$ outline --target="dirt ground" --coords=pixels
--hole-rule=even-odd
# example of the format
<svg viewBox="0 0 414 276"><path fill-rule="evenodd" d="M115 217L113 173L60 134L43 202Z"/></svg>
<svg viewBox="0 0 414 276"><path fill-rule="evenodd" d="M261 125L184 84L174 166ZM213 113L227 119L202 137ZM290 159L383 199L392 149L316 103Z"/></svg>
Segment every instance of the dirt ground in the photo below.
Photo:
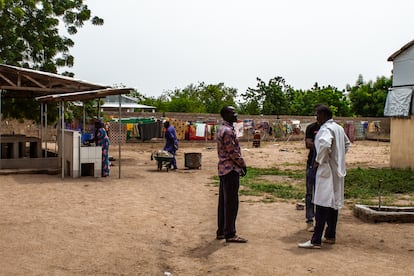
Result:
<svg viewBox="0 0 414 276"><path fill-rule="evenodd" d="M338 227L337 241L336 245L324 245L321 250L298 249L297 243L306 241L311 235L305 228L304 211L295 210L296 202L281 201L270 203L252 200L242 196L237 223L238 233L250 241L246 244L230 244L215 240L217 197L217 188L213 183L212 177L216 175L217 159L215 143L181 143L177 158L179 167L177 171L157 171L156 162L150 160L151 152L162 148L162 143L128 144L122 147L121 168L117 160L109 178L82 177L77 179L67 178L62 180L60 175L0 175L0 275L311 275L414 275L414 224L371 224L363 222L353 216L349 207L341 209ZM264 143L261 148L252 148L250 143L242 143L243 154L249 166L258 167L287 166L288 162L304 169L307 152L302 141ZM347 166L368 166L385 167L389 165L389 143L370 141L356 141L347 157ZM184 152L202 152L202 169L190 170L184 168ZM110 149L112 156L118 159L118 147L114 146Z"/></svg>

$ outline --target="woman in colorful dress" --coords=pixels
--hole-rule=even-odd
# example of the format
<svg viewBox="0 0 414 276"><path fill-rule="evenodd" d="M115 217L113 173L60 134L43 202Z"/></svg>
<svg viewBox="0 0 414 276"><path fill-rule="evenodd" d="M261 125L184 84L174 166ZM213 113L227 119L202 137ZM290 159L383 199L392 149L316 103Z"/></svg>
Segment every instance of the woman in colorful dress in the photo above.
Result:
<svg viewBox="0 0 414 276"><path fill-rule="evenodd" d="M109 147L110 143L109 138L105 129L105 125L104 124L101 120L97 120L95 123L95 134L93 139L92 140L94 141L96 146L101 146L102 148L102 167L101 169L102 173L102 177L106 177L109 176L110 169L109 152Z"/></svg>

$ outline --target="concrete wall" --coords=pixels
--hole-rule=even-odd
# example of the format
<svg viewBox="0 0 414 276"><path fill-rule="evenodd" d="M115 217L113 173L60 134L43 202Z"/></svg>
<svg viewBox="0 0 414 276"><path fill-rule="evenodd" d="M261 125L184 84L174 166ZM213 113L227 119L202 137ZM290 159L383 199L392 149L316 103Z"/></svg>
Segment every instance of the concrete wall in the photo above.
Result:
<svg viewBox="0 0 414 276"><path fill-rule="evenodd" d="M396 118L391 118L391 130L390 135L391 139L390 150L390 166L393 168L410 168L414 170L414 130L414 115L412 115L410 119Z"/></svg>
<svg viewBox="0 0 414 276"><path fill-rule="evenodd" d="M8 159L0 159L0 169L9 169L16 170L14 169L25 170L38 170L43 169L46 171L50 170L51 171L59 169L60 165L60 157L49 157L47 158L30 158Z"/></svg>
<svg viewBox="0 0 414 276"><path fill-rule="evenodd" d="M167 117L185 121L207 121L219 123L222 120L219 114L180 113L178 112L167 112L163 113L159 112L133 112L127 113L123 112L122 117L151 117L158 118ZM356 124L362 122L369 122L380 121L381 130L380 133L372 132L366 132L365 139L388 141L390 140L390 118L386 117L334 117L334 120L340 123L344 123L348 121L352 121ZM24 134L28 136L40 137L40 132L39 127L34 121L28 121L20 122L16 120L2 120L0 124L2 134ZM289 120L300 120L301 123L307 123L312 122L316 119L312 116L296 116L280 115L279 117L274 115L239 115L239 119L252 119L256 121L266 120L270 122L275 122L278 118L282 121ZM45 129L43 134L44 140L42 141L56 142L57 137L56 128L49 127L47 131ZM117 118L119 114L116 112L105 112L105 116L113 116ZM304 134L300 133L299 135L293 135L292 140L300 139L304 139ZM286 140L285 136L282 140Z"/></svg>
<svg viewBox="0 0 414 276"><path fill-rule="evenodd" d="M221 121L220 114L207 114L191 113L169 112L163 112L165 113L157 112L153 113L147 112L142 113L140 112L134 112L132 113L123 113L122 117L152 117L156 118L167 117L185 121L208 121L218 123ZM369 122L379 121L381 128L380 132L366 132L365 139L388 141L390 140L390 117L334 117L335 121L343 124L349 121L353 121L355 125L362 122ZM294 120L298 120L303 123L315 122L315 116L298 116L282 115L278 116L274 115L239 115L238 118L242 120L247 119L252 119L256 121L266 120L270 122L275 122L278 118L282 121ZM292 136L292 140L303 139L304 137L304 133ZM113 116L117 118L119 114L114 112L106 112L105 116Z"/></svg>

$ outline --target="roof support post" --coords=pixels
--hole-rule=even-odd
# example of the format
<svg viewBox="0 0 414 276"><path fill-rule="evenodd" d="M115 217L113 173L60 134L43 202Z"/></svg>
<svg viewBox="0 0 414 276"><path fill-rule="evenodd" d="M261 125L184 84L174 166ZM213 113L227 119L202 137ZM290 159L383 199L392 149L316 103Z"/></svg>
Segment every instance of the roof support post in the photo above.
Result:
<svg viewBox="0 0 414 276"><path fill-rule="evenodd" d="M82 134L85 133L86 125L86 110L85 101L82 102L83 108L83 119Z"/></svg>
<svg viewBox="0 0 414 276"><path fill-rule="evenodd" d="M42 101L40 104L40 142L42 146L43 144L44 139L43 134L43 129L44 121L43 123L44 117L44 104Z"/></svg>
<svg viewBox="0 0 414 276"><path fill-rule="evenodd" d="M46 102L44 105L45 106L44 109L44 118L46 134L45 145L45 158L47 158L48 152L47 148L48 146L47 142L48 126L48 121L47 117L48 113L48 106Z"/></svg>
<svg viewBox="0 0 414 276"><path fill-rule="evenodd" d="M121 152L122 132L121 125L122 127L121 118L121 94L119 94L119 121L118 119L119 127L118 144L119 158L118 156L119 164L119 180L121 177Z"/></svg>
<svg viewBox="0 0 414 276"><path fill-rule="evenodd" d="M64 178L65 168L65 164L64 159L65 161L64 146L64 107L64 101L61 101L60 106L61 127L61 149L58 150L61 152L61 166L62 170L61 171L61 176L63 180Z"/></svg>
<svg viewBox="0 0 414 276"><path fill-rule="evenodd" d="M4 90L0 89L0 127L1 126L2 120L2 97L3 91ZM2 157L1 136L2 132L1 134L1 127L0 128L0 170L2 168L1 161L2 163L2 159L1 157Z"/></svg>

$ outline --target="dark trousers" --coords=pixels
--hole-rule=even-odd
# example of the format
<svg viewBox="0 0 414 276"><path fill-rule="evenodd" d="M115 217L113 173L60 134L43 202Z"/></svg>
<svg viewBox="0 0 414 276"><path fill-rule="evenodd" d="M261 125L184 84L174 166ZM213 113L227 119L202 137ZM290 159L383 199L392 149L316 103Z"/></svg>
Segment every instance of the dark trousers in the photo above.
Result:
<svg viewBox="0 0 414 276"><path fill-rule="evenodd" d="M325 224L327 225L324 236L326 238L335 239L336 235L336 229L338 218L338 210L333 209L333 208L316 205L316 209L315 216L316 223L313 236L311 240L312 244L321 244L323 232L324 232Z"/></svg>
<svg viewBox="0 0 414 276"><path fill-rule="evenodd" d="M218 204L218 228L216 233L218 237L219 236L223 235L226 239L234 237L236 234L236 226L235 226L239 203L238 195L239 185L239 181L240 177L238 172L232 171L226 175L220 177L219 193Z"/></svg>
<svg viewBox="0 0 414 276"><path fill-rule="evenodd" d="M172 164L171 164L174 169L177 169L176 156L176 151L167 151L173 155Z"/></svg>
<svg viewBox="0 0 414 276"><path fill-rule="evenodd" d="M305 212L306 222L309 223L313 222L313 221L315 214L314 209L315 211L315 207L312 201L314 192L316 171L313 167L313 165L307 165L306 174L306 186L305 207Z"/></svg>

